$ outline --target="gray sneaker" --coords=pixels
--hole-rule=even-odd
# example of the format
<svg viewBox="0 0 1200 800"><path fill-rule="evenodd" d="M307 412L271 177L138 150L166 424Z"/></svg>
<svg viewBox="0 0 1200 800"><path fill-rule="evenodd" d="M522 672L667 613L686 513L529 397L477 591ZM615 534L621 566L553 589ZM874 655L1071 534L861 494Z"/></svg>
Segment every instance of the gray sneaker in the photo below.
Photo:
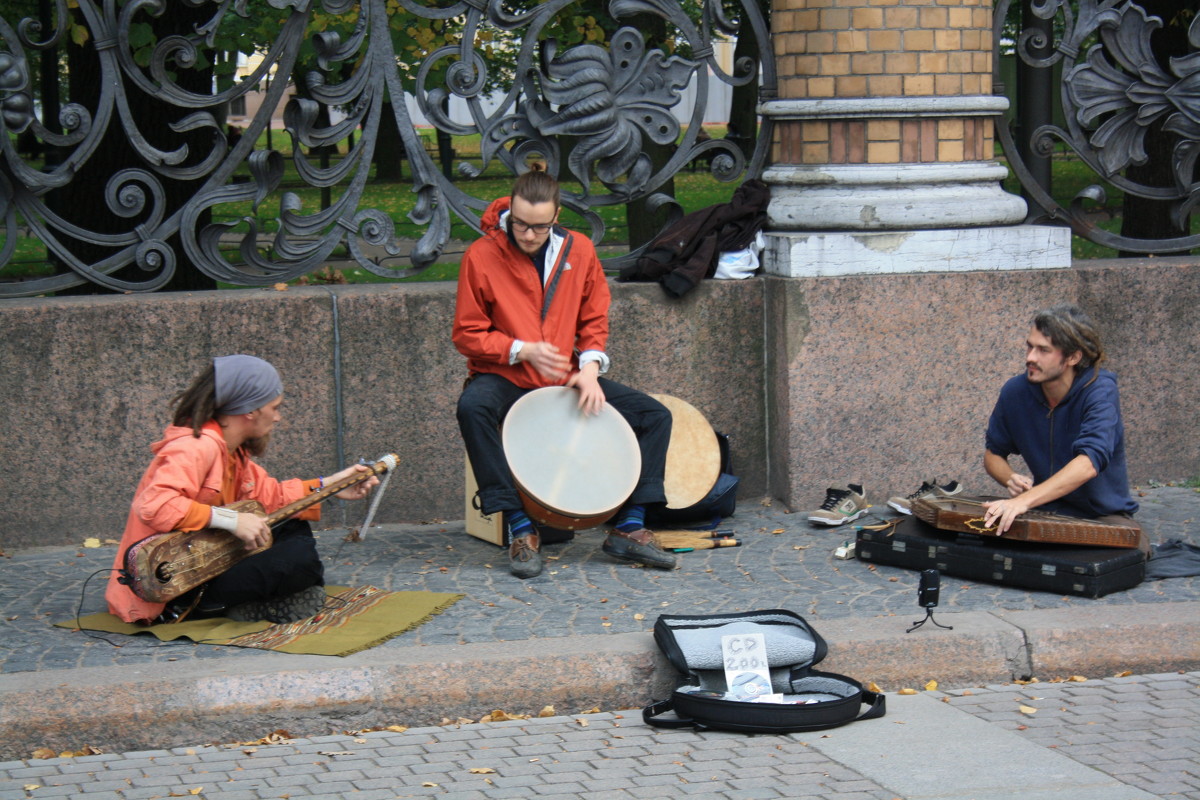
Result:
<svg viewBox="0 0 1200 800"><path fill-rule="evenodd" d="M855 484L849 484L847 489L829 488L821 508L810 513L808 517L809 521L828 526L837 526L857 519L868 513L868 507L863 486Z"/></svg>
<svg viewBox="0 0 1200 800"><path fill-rule="evenodd" d="M916 500L928 497L951 497L962 493L963 487L954 479L943 485L939 485L935 482L925 481L917 490L906 496L894 496L888 499L887 506L903 514L911 515L911 505Z"/></svg>

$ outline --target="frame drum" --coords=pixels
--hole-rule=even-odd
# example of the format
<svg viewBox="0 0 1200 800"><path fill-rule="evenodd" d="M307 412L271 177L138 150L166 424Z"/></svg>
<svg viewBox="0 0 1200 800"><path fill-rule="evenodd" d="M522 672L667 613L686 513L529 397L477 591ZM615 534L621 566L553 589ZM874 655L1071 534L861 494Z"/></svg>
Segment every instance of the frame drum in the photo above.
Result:
<svg viewBox="0 0 1200 800"><path fill-rule="evenodd" d="M509 410L502 427L502 444L514 482L528 514L540 523L563 530L578 530L597 526L613 515L633 492L641 475L641 455L633 430L617 410L606 402L597 416L584 415L578 408L578 390L560 386L537 389L522 396Z"/></svg>
<svg viewBox="0 0 1200 800"><path fill-rule="evenodd" d="M720 446L716 434L702 413L685 401L668 395L650 394L672 413L672 427L664 473L664 489L667 500L666 509L687 509L703 500L715 486L720 476L721 466Z"/></svg>

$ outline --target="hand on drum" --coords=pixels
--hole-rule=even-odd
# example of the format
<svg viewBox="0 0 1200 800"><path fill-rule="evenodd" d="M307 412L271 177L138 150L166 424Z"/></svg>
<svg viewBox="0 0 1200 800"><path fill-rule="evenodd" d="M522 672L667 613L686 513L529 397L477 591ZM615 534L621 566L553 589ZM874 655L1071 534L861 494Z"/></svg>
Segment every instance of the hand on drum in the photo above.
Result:
<svg viewBox="0 0 1200 800"><path fill-rule="evenodd" d="M599 362L591 361L581 367L580 371L571 376L566 385L577 389L580 393L579 408L585 414L595 415L600 413L605 402L605 396L598 382Z"/></svg>
<svg viewBox="0 0 1200 800"><path fill-rule="evenodd" d="M517 355L517 360L529 363L542 375L552 380L560 380L566 376L570 367L570 358L560 353L558 348L547 342L525 342Z"/></svg>

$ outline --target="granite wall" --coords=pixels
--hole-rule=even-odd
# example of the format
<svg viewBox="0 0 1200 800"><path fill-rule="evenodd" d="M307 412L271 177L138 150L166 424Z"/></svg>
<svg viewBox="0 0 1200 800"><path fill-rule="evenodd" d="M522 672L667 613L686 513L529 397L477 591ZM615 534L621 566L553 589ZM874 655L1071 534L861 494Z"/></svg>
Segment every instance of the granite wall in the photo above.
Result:
<svg viewBox="0 0 1200 800"><path fill-rule="evenodd" d="M170 401L214 355L245 352L268 359L279 368L285 384L284 417L262 462L274 475L309 477L334 471L340 463L397 451L402 461L375 516L377 522L460 520L463 515L464 460L454 407L466 373L465 362L449 341L455 289L453 284L388 285L15 300L0 304L4 335L0 348L0 416L8 421L0 432L0 478L9 495L0 518L0 550L120 537L133 489L170 414ZM735 463L746 496L761 496L766 490L763 384L764 282L756 279L740 282L710 282L681 301L669 299L656 284L614 285L610 377L646 391L677 396L701 410L715 429L731 436ZM326 503L324 521L337 525L362 523L368 506L364 503Z"/></svg>
<svg viewBox="0 0 1200 800"><path fill-rule="evenodd" d="M991 488L980 467L983 427L1000 383L1021 369L1021 347L1033 309L1063 299L1078 301L1096 315L1107 335L1110 366L1120 374L1133 481L1174 480L1200 475L1197 354L1200 265L1174 258L1104 263L1068 270L708 281L681 301L670 299L654 284L613 284L612 378L651 392L674 395L696 406L717 430L730 434L743 503L770 494L801 512L819 504L827 486L864 481L872 503L915 488L925 477L957 478L977 493ZM328 474L341 462L396 451L402 463L377 512L376 522L414 522L462 518L463 456L453 410L465 373L463 360L448 340L455 292L452 284L391 285L13 300L1 303L0 381L0 476L7 494L0 520L0 549L78 543L87 537L119 538L133 487L169 414L169 401L213 355L247 351L277 364L285 381L284 419L263 464L280 477ZM366 514L366 503L326 508L326 522L357 525Z"/></svg>
<svg viewBox="0 0 1200 800"><path fill-rule="evenodd" d="M959 479L971 493L994 493L1000 489L983 471L984 428L1002 382L1023 370L1023 345L1035 310L1059 302L1076 302L1094 317L1103 333L1108 367L1118 374L1132 482L1183 480L1200 475L1200 370L1195 366L1200 349L1200 267L1188 258L1081 262L1073 269L908 274L797 279L767 278L767 378L770 493L797 510L819 506L826 486L864 482L870 502L882 505L890 495L906 494L927 478Z"/></svg>

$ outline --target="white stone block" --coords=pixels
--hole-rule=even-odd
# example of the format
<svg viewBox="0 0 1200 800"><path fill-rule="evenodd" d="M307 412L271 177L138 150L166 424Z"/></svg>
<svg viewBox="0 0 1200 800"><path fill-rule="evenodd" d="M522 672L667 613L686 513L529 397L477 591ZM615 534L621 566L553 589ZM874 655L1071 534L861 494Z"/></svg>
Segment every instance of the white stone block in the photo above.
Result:
<svg viewBox="0 0 1200 800"><path fill-rule="evenodd" d="M1046 269L1070 268L1071 264L1071 231L1067 227L1034 225L881 232L768 232L763 268L767 274L789 277L811 277L922 272L948 272L982 270Z"/></svg>

